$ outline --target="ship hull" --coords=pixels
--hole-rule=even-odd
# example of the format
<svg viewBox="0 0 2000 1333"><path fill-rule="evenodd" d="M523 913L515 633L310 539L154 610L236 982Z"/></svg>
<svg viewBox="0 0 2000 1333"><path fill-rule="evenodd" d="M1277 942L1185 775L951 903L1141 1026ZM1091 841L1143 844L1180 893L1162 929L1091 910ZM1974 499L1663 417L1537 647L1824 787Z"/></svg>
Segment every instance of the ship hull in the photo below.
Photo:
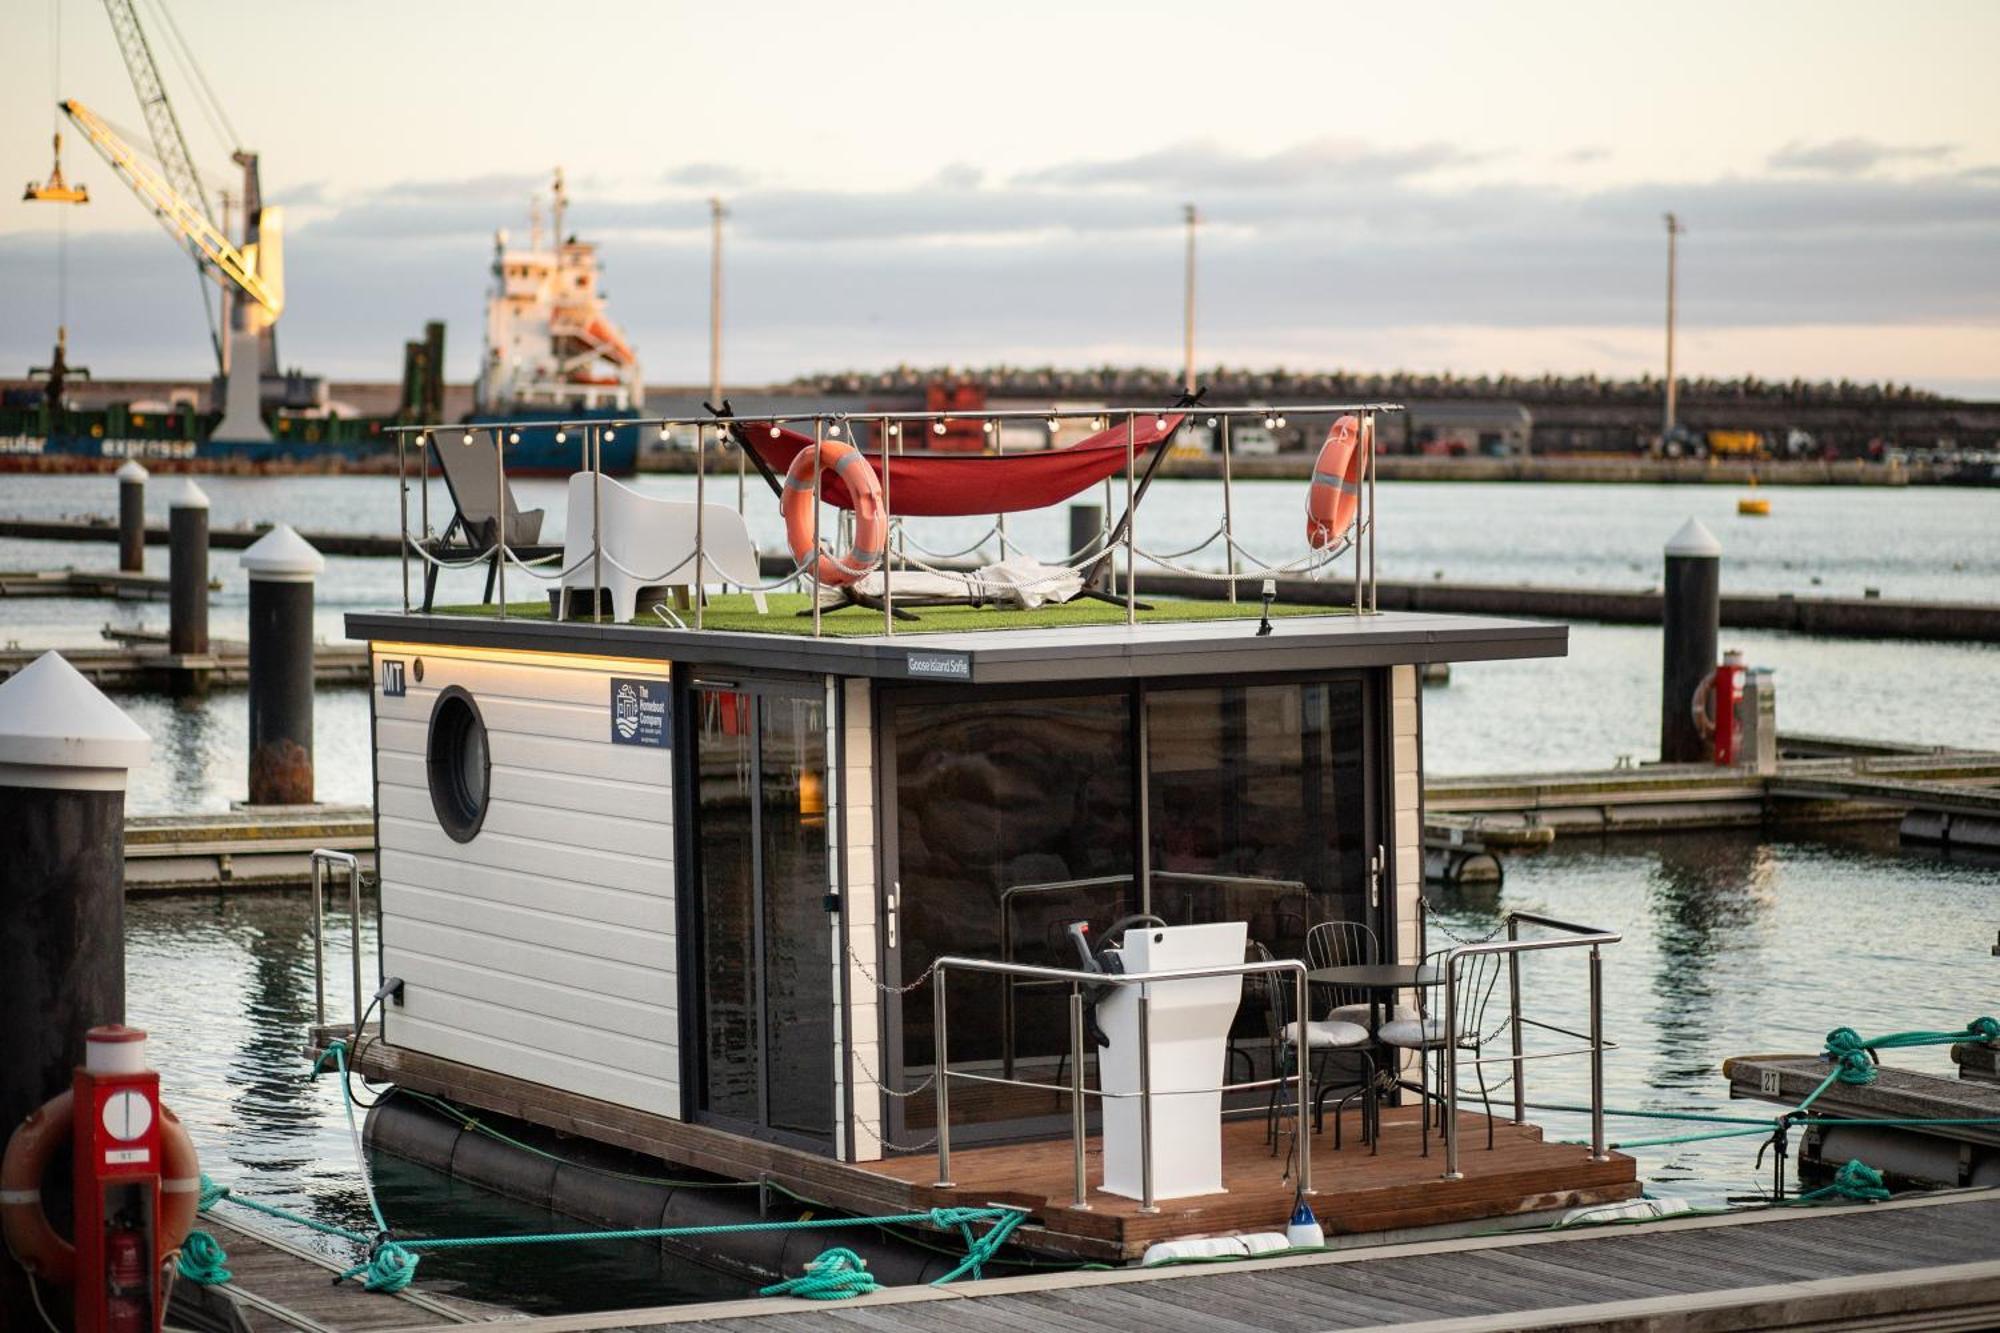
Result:
<svg viewBox="0 0 2000 1333"><path fill-rule="evenodd" d="M131 458L156 471L260 475L289 475L319 473L395 473L398 464L394 436L385 431L358 439L325 440L277 436L267 442L63 432L0 435L0 473L42 472L53 473L113 471ZM505 446L506 469L510 476L566 476L583 468L583 451L577 434L559 445L553 428L532 419L518 419L519 442ZM627 427L598 445L603 472L616 476L632 476L637 464L637 428ZM407 466L416 467L414 450L408 452ZM515 418L498 419L513 426Z"/></svg>

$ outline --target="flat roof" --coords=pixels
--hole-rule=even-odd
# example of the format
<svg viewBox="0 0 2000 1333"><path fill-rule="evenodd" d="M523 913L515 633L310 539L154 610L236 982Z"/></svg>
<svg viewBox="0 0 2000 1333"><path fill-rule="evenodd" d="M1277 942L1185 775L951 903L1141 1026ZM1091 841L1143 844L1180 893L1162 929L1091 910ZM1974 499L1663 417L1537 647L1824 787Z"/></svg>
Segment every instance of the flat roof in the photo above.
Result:
<svg viewBox="0 0 2000 1333"><path fill-rule="evenodd" d="M1304 671L1427 663L1558 657L1567 654L1567 625L1478 616L1386 611L1368 614L1274 616L1269 635L1258 635L1256 620L1181 621L926 633L921 630L839 638L521 619L431 613L353 612L345 618L349 638L426 645L607 656L866 678L981 684L1002 684Z"/></svg>

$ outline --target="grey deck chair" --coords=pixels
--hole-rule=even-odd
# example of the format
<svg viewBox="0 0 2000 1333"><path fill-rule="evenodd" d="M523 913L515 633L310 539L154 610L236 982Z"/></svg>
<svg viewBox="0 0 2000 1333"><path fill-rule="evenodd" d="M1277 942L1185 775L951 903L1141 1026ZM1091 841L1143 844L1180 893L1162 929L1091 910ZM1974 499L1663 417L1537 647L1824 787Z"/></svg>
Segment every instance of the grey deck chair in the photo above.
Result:
<svg viewBox="0 0 2000 1333"><path fill-rule="evenodd" d="M473 431L469 445L459 431L445 437L432 431L429 451L443 477L454 507L453 517L440 536L424 543L425 553L437 560L463 560L476 557L495 545L501 506L504 501L506 546L518 559L536 559L561 552L562 547L539 544L545 511L519 509L510 483L502 484L499 461L491 431ZM422 609L427 612L432 609L439 566L426 560ZM500 563L497 549L488 559L488 570L482 602L492 601Z"/></svg>

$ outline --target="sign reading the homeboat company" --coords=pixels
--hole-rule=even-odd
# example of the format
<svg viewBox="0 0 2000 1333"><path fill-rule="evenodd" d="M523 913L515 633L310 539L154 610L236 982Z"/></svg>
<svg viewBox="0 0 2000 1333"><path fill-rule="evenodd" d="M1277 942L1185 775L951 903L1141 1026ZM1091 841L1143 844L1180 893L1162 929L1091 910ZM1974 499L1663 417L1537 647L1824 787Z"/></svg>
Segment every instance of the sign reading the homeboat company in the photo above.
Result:
<svg viewBox="0 0 2000 1333"><path fill-rule="evenodd" d="M911 677L966 681L971 679L971 658L967 653L935 651L910 651L906 658L906 673Z"/></svg>
<svg viewBox="0 0 2000 1333"><path fill-rule="evenodd" d="M663 681L613 677L610 681L611 721L612 743L665 748L670 745L670 684Z"/></svg>

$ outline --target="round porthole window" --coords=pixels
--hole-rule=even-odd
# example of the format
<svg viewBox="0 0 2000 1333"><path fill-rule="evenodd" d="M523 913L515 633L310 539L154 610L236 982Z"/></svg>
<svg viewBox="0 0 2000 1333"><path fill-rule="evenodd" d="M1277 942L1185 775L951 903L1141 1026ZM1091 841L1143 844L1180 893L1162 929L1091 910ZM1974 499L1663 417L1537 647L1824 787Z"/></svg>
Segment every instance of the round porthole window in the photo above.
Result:
<svg viewBox="0 0 2000 1333"><path fill-rule="evenodd" d="M454 685L441 692L433 708L429 732L427 762L431 798L438 821L446 833L458 842L468 842L479 832L489 801L490 757L485 726L470 693Z"/></svg>

